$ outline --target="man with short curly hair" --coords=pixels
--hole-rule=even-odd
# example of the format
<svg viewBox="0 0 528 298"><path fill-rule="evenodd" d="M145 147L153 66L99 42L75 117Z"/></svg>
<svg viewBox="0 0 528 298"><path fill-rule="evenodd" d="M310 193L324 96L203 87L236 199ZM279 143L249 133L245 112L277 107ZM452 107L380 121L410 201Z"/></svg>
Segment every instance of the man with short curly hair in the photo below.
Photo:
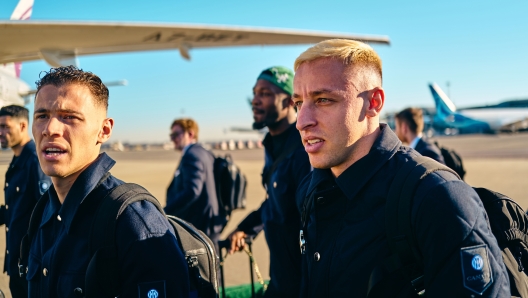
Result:
<svg viewBox="0 0 528 298"><path fill-rule="evenodd" d="M38 90L34 105L33 128L39 162L44 172L52 178L53 185L42 198L45 205L42 213L31 217L40 218L37 231L30 241L29 261L26 269L29 286L29 297L126 297L147 297L148 292L157 297L189 297L189 278L186 263L172 227L164 215L151 203L141 198L124 209L115 222L115 249L93 252L91 235L98 209L112 190L125 183L108 173L115 163L106 153L100 153L100 146L111 137L114 120L107 117L109 91L97 75L70 66L51 69L37 83ZM116 275L103 280L106 272L101 272L100 267L109 263L102 260L115 261L115 267L108 268ZM95 272L96 282L85 284L87 272ZM110 259L101 259L102 255ZM95 292L86 293L90 289Z"/></svg>

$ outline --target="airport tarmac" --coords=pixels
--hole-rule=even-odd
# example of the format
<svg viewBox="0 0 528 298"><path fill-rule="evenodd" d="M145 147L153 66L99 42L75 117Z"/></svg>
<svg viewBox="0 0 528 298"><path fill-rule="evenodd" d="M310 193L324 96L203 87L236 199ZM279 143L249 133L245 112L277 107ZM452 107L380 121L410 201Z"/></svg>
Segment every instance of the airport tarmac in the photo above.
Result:
<svg viewBox="0 0 528 298"><path fill-rule="evenodd" d="M511 135L485 135L442 137L437 139L441 145L457 150L463 158L464 164L467 172L466 180L470 185L489 188L509 196L515 200L524 208L528 208L528 183L526 183L528 175L528 133ZM143 185L159 199L161 203L165 205L165 192L175 170L180 156L176 151L155 151L109 152L107 153L118 162L111 171L113 175L127 182L133 182ZM252 149L235 151L215 151L215 154L231 154L236 164L240 167L247 177L248 181L247 196L248 200L246 209L235 211L222 236L226 237L248 213L258 208L264 199L265 193L260 183L260 175L263 164L264 153L262 149ZM225 261L226 285L235 285L250 282L248 257L243 253L238 253L227 257ZM253 253L264 278L268 280L269 254L263 235L259 235L253 246ZM0 151L0 175L4 176L8 164L13 156L10 150ZM11 297L8 288L8 277L4 274L0 274L0 289L6 293L6 297ZM0 234L0 252L5 251L5 235L3 227ZM0 264L3 264L3 252L0 256ZM3 191L0 195L0 202L3 202Z"/></svg>

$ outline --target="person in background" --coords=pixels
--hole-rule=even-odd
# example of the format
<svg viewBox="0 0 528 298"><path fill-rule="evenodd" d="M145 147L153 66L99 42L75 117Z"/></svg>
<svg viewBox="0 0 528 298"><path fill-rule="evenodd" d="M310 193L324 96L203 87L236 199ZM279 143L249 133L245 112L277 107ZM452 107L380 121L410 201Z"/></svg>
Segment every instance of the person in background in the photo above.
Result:
<svg viewBox="0 0 528 298"><path fill-rule="evenodd" d="M419 153L424 156L432 158L440 163L445 164L445 162L440 150L435 144L430 143L424 139L422 132L424 127L423 110L419 108L406 108L395 115L395 122L396 128L395 132L398 137L403 143L408 144L409 147L414 149Z"/></svg>
<svg viewBox="0 0 528 298"><path fill-rule="evenodd" d="M37 201L51 185L51 180L42 171L39 164L34 144L29 135L29 112L24 106L10 105L0 108L0 143L2 148L10 148L13 152L13 158L5 175L4 194L5 204L0 207L0 224L5 225L6 237L6 248L4 262L4 270L9 276L9 287L13 298L28 296L28 285L25 278L20 277L18 267L18 260L20 253L20 243L28 228L31 213Z"/></svg>
<svg viewBox="0 0 528 298"><path fill-rule="evenodd" d="M199 130L198 125L193 119L175 119L171 126L171 132L170 137L174 145L176 150L182 153L181 161L167 190L167 197L165 211L168 215L173 215L191 223L197 228L205 233L214 243L218 252L218 244L219 236L226 223L226 217L221 215L215 187L214 172L214 164L215 158L213 154L197 143Z"/></svg>
<svg viewBox="0 0 528 298"><path fill-rule="evenodd" d="M265 150L265 163L262 175L262 184L266 192L266 199L259 209L249 214L228 237L231 243L230 253L242 250L244 246L244 239L248 237L255 238L259 232L264 231L270 254L270 283L265 293L265 297L298 297L300 282L300 257L297 237L299 228L300 216L295 204L295 193L300 182L311 170L307 155L303 148L299 133L295 128L296 118L296 112L291 103L291 97L293 90L293 72L285 67L275 66L261 72L253 88L252 108L254 121L253 127L257 129L268 128L268 132L263 142Z"/></svg>

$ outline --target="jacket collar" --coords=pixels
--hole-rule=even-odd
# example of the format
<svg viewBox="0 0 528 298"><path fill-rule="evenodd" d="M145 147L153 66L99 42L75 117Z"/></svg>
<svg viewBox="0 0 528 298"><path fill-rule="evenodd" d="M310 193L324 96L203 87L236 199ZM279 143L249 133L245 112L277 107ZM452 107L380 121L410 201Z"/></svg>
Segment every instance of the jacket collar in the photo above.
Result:
<svg viewBox="0 0 528 298"><path fill-rule="evenodd" d="M296 126L296 122L295 122L291 124L290 125L282 134L288 135L287 136L287 142L293 141L291 140L294 139L299 139L300 141L300 134L298 133L296 134L291 132L296 131L297 131ZM269 132L268 132L265 137L262 143L265 148L268 147L271 143L273 138Z"/></svg>
<svg viewBox="0 0 528 298"><path fill-rule="evenodd" d="M185 155L185 154L190 148L196 144L198 143L196 142L192 142L194 143L191 143L185 146L182 150L182 156Z"/></svg>
<svg viewBox="0 0 528 298"><path fill-rule="evenodd" d="M380 128L381 132L371 148L368 154L353 164L342 173L338 178L334 178L330 169L314 169L311 181L308 190L307 195L313 192L316 187L324 183L334 180L349 200L353 199L362 188L381 167L395 154L402 143L386 124L381 123Z"/></svg>
<svg viewBox="0 0 528 298"><path fill-rule="evenodd" d="M72 222L80 206L88 195L92 192L101 180L115 164L115 161L105 153L101 153L95 161L82 172L73 184L65 199L63 204L61 205L53 185L49 188L48 195L50 199L48 204L45 208L42 221L41 226L47 223L54 215L57 212L65 226L67 234L68 233Z"/></svg>

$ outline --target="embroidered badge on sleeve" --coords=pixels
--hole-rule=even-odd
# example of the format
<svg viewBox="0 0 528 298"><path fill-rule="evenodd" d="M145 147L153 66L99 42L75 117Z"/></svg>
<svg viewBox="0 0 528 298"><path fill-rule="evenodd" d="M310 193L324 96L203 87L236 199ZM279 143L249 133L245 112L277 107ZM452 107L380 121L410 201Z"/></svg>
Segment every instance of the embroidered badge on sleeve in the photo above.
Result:
<svg viewBox="0 0 528 298"><path fill-rule="evenodd" d="M139 284L138 287L139 297L142 298L166 298L165 280L160 280L162 281L159 281L144 283Z"/></svg>
<svg viewBox="0 0 528 298"><path fill-rule="evenodd" d="M492 271L488 256L488 248L486 244L462 248L460 252L461 254L462 272L464 287L481 296L483 293L489 286L493 282Z"/></svg>

